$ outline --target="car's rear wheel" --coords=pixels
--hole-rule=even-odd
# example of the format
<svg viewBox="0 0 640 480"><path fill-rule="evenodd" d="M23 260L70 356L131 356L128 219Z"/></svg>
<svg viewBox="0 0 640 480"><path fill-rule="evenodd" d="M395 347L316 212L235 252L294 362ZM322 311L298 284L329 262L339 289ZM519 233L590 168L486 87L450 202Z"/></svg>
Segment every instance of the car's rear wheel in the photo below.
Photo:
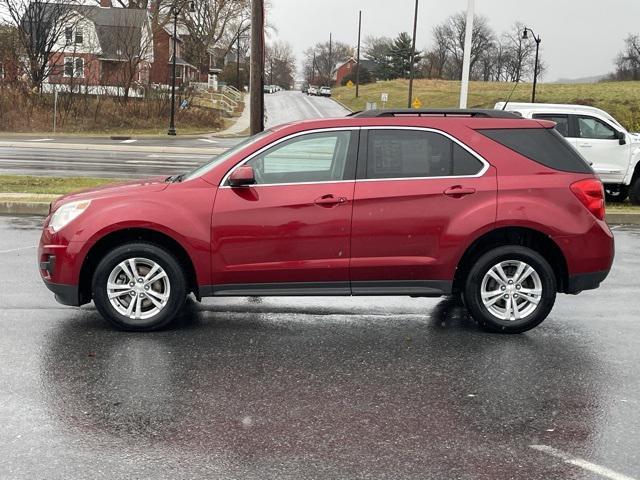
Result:
<svg viewBox="0 0 640 480"><path fill-rule="evenodd" d="M92 287L94 302L101 315L121 329L133 331L148 331L162 328L171 322L185 302L187 287L184 273L180 264L172 254L159 246L147 243L130 243L118 247L109 252L99 263L94 273Z"/></svg>
<svg viewBox="0 0 640 480"><path fill-rule="evenodd" d="M607 202L617 203L624 202L628 196L629 188L628 186L622 184L614 185L609 185L605 184L605 197Z"/></svg>
<svg viewBox="0 0 640 480"><path fill-rule="evenodd" d="M640 176L638 176L633 182L631 186L629 188L629 198L630 202L634 205L640 205Z"/></svg>
<svg viewBox="0 0 640 480"><path fill-rule="evenodd" d="M539 324L547 317L555 302L556 292L556 284L554 272L545 258L533 250L522 246L503 246L487 252L480 257L472 267L466 280L464 291L465 303L471 314L481 326L491 331L509 333L520 333L531 329Z"/></svg>

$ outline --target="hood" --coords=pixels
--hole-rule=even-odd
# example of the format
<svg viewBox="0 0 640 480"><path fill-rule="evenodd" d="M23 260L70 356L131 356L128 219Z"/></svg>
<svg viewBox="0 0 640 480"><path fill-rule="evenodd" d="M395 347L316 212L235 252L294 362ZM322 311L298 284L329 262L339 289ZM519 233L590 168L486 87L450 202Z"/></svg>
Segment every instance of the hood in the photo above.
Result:
<svg viewBox="0 0 640 480"><path fill-rule="evenodd" d="M136 194L160 191L166 189L169 184L166 180L166 176L153 178L105 185L98 187L82 190L68 194L62 196L52 202L50 208L50 212L52 212L64 204L81 200L90 200L121 196L128 196Z"/></svg>

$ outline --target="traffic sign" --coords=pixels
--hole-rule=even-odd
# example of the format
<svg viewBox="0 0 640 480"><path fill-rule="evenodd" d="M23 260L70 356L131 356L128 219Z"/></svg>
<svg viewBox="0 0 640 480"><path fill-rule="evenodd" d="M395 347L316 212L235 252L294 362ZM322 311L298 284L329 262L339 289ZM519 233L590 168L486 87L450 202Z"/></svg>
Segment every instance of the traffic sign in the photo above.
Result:
<svg viewBox="0 0 640 480"><path fill-rule="evenodd" d="M350 88L354 86L354 84L350 79L346 84L346 86Z"/></svg>
<svg viewBox="0 0 640 480"><path fill-rule="evenodd" d="M381 93L381 101L383 102L387 102L388 100L388 93L384 92L385 93Z"/></svg>
<svg viewBox="0 0 640 480"><path fill-rule="evenodd" d="M413 100L412 105L412 106L414 109L418 109L421 108L422 104L422 103L418 97L417 97Z"/></svg>

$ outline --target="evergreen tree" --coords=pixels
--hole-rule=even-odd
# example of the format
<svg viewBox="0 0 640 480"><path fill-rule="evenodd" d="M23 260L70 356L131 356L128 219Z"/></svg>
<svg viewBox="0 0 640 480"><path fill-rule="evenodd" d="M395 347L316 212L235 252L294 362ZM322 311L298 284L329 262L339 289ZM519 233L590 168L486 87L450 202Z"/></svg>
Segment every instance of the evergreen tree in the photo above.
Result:
<svg viewBox="0 0 640 480"><path fill-rule="evenodd" d="M390 51L390 59L392 74L392 78L408 78L410 74L411 57L412 47L412 38L407 32L401 32L393 41ZM414 58L414 68L421 61L421 52L416 50Z"/></svg>

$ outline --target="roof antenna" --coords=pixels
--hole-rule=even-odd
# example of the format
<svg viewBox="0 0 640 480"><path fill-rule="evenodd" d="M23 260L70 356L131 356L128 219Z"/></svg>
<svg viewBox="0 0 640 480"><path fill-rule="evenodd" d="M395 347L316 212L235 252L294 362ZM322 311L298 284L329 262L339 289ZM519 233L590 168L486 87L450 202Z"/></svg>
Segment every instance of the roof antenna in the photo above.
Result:
<svg viewBox="0 0 640 480"><path fill-rule="evenodd" d="M514 86L509 95L507 99L502 108L503 112L505 110L515 90L519 83L519 79L517 79Z"/></svg>

